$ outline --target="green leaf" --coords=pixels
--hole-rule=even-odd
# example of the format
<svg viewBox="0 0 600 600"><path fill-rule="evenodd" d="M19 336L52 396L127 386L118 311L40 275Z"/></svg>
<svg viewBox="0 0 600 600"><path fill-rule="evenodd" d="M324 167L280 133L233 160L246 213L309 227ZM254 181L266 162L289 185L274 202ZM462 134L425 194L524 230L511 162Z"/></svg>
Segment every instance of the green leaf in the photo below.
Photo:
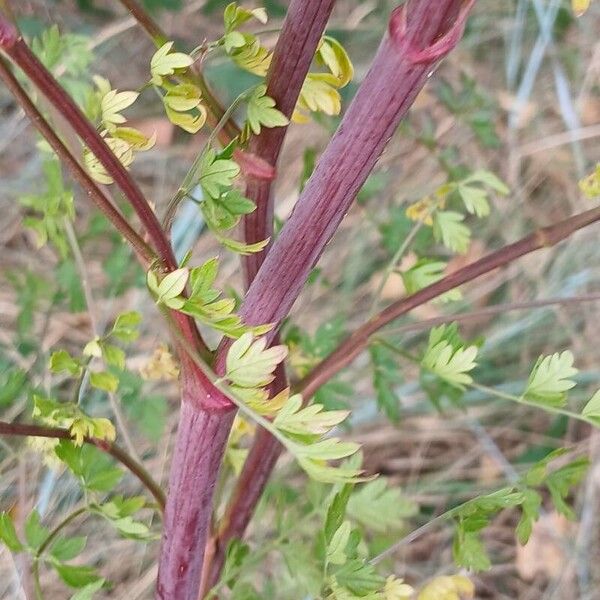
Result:
<svg viewBox="0 0 600 600"><path fill-rule="evenodd" d="M205 152L200 165L200 172L198 181L206 195L212 198L219 198L224 188L231 188L233 181L240 173L240 168L234 161L227 159L218 159L214 150L210 149Z"/></svg>
<svg viewBox="0 0 600 600"><path fill-rule="evenodd" d="M184 69L192 65L194 61L192 57L186 54L179 52L171 52L174 42L171 41L166 43L158 49L152 57L150 67L153 83L161 85L163 76L173 75L177 69Z"/></svg>
<svg viewBox="0 0 600 600"><path fill-rule="evenodd" d="M335 572L335 578L339 584L358 596L365 596L371 592L379 590L385 584L385 579L377 574L374 567L368 563L364 563L358 560L354 560L348 562Z"/></svg>
<svg viewBox="0 0 600 600"><path fill-rule="evenodd" d="M459 566L478 572L488 570L491 566L491 562L478 533L474 532L466 532L462 535L456 535L454 539L453 548L453 555L455 563Z"/></svg>
<svg viewBox="0 0 600 600"><path fill-rule="evenodd" d="M119 378L115 375L107 371L90 372L90 383L93 387L111 393L113 393L117 391L119 383Z"/></svg>
<svg viewBox="0 0 600 600"><path fill-rule="evenodd" d="M287 118L275 107L275 101L266 94L266 85L263 84L256 86L247 101L247 119L249 127L255 135L259 134L263 126L269 128L286 126L289 122Z"/></svg>
<svg viewBox="0 0 600 600"><path fill-rule="evenodd" d="M550 406L559 407L564 406L566 402L566 392L573 388L576 384L572 379L579 371L573 367L574 358L572 352L567 350L561 353L556 353L550 356L541 356L536 363L530 375L523 397L528 401Z"/></svg>
<svg viewBox="0 0 600 600"><path fill-rule="evenodd" d="M110 335L115 337L121 341L126 342L135 341L139 336L139 325L141 322L142 318L140 313L136 311L130 311L119 315L116 320L111 331Z"/></svg>
<svg viewBox="0 0 600 600"><path fill-rule="evenodd" d="M326 543L330 542L334 533L338 530L343 523L347 505L353 489L353 485L349 484L345 484L342 488L334 497L328 509L325 521L324 531Z"/></svg>
<svg viewBox="0 0 600 600"><path fill-rule="evenodd" d="M10 551L17 553L23 551L23 546L19 539L11 517L9 513L2 511L4 512L0 512L0 538Z"/></svg>
<svg viewBox="0 0 600 600"><path fill-rule="evenodd" d="M290 397L284 405L278 412L273 422L278 429L293 435L312 435L319 436L325 434L345 420L349 414L349 411L324 411L324 407L317 404L313 404L302 408L302 397L298 394Z"/></svg>
<svg viewBox="0 0 600 600"><path fill-rule="evenodd" d="M462 223L464 220L464 215L453 211L436 211L433 216L433 229L436 240L441 241L446 247L455 252L463 254L467 252L470 245L471 237L470 229Z"/></svg>
<svg viewBox="0 0 600 600"><path fill-rule="evenodd" d="M548 475L545 482L547 487L550 492L556 510L567 518L573 520L575 519L575 514L572 508L568 506L565 500L570 493L572 488L580 483L584 477L589 467L589 460L586 458L580 458L556 470Z"/></svg>
<svg viewBox="0 0 600 600"><path fill-rule="evenodd" d="M490 211L490 206L487 198L487 194L484 190L466 185L459 185L458 192L462 199L466 209L469 213L481 218L489 215Z"/></svg>
<svg viewBox="0 0 600 600"><path fill-rule="evenodd" d="M171 300L180 296L185 289L189 276L189 269L185 268L180 268L167 274L161 281L158 286L158 296L156 300L159 303L166 303Z"/></svg>
<svg viewBox="0 0 600 600"><path fill-rule="evenodd" d="M96 580L96 581L85 586L79 590L73 595L71 596L70 600L92 600L93 596L97 592L102 588L106 581L103 577Z"/></svg>
<svg viewBox="0 0 600 600"><path fill-rule="evenodd" d="M109 344L101 344L102 355L104 360L107 365L113 366L121 370L125 369L125 362L126 356L124 351L120 348L116 346Z"/></svg>
<svg viewBox="0 0 600 600"><path fill-rule="evenodd" d="M37 551L41 544L45 541L49 534L49 530L41 524L39 513L34 509L29 515L26 520L24 530L27 543L32 550Z"/></svg>
<svg viewBox="0 0 600 600"><path fill-rule="evenodd" d="M83 588L91 584L96 583L101 579L94 568L86 565L80 566L69 565L58 563L53 563L53 566L62 580L71 587L76 588Z"/></svg>
<svg viewBox="0 0 600 600"><path fill-rule="evenodd" d="M251 333L246 333L234 342L228 352L226 360L226 376L235 385L246 388L266 387L274 378L273 373L276 367L287 355L287 348L283 345L266 348L266 338L255 339Z"/></svg>
<svg viewBox="0 0 600 600"><path fill-rule="evenodd" d="M84 445L80 447L69 441L61 440L55 448L55 453L81 481L85 488L91 491L107 492L113 489L123 476L121 469L113 466L112 461L105 453L90 445Z"/></svg>
<svg viewBox="0 0 600 600"><path fill-rule="evenodd" d="M359 487L351 496L348 503L347 512L350 517L370 530L382 533L400 530L404 525L406 519L414 515L417 511L417 506L403 495L399 488L388 488L388 482L382 477Z"/></svg>
<svg viewBox="0 0 600 600"><path fill-rule="evenodd" d="M533 525L538 518L542 500L540 494L535 491L527 488L524 492L524 500L521 506L522 514L516 529L517 538L522 545L527 543L531 535Z"/></svg>
<svg viewBox="0 0 600 600"><path fill-rule="evenodd" d="M190 83L180 83L171 87L170 87L163 99L164 103L171 109L177 112L186 112L198 107L200 103L202 94L199 88Z"/></svg>
<svg viewBox="0 0 600 600"><path fill-rule="evenodd" d="M330 36L324 36L318 49L316 55L317 61L328 68L332 75L338 79L338 87L345 87L352 79L354 75L354 69L351 61L346 51L338 40Z"/></svg>
<svg viewBox="0 0 600 600"><path fill-rule="evenodd" d="M341 565L347 561L346 548L350 539L351 530L352 530L350 521L344 521L334 533L327 547L326 560L328 564Z"/></svg>
<svg viewBox="0 0 600 600"><path fill-rule="evenodd" d="M444 277L447 263L433 259L421 258L411 267L401 274L407 294L413 294L430 285L438 281ZM438 298L439 302L446 302L457 301L461 299L462 295L459 289L455 289L447 292Z"/></svg>
<svg viewBox="0 0 600 600"><path fill-rule="evenodd" d="M600 389L592 397L585 406L582 412L582 416L593 421L598 425L600 425Z"/></svg>
<svg viewBox="0 0 600 600"><path fill-rule="evenodd" d="M70 560L78 556L84 549L86 545L87 539L85 536L78 536L69 538L59 537L51 546L49 551L53 558L61 562Z"/></svg>
<svg viewBox="0 0 600 600"><path fill-rule="evenodd" d="M444 325L433 329L430 333L429 343L421 363L424 369L436 375L450 384L460 389L472 382L472 378L468 373L478 365L475 361L478 350L476 346L466 346L455 339L454 333L457 329Z"/></svg>
<svg viewBox="0 0 600 600"><path fill-rule="evenodd" d="M502 195L507 195L511 192L506 184L492 172L485 170L478 170L471 174L464 183L473 183L471 182L480 183L486 185L497 192Z"/></svg>
<svg viewBox="0 0 600 600"><path fill-rule="evenodd" d="M241 7L235 2L231 2L224 10L224 20L225 30L228 32L238 28L249 20L254 18L263 24L267 24L267 14L265 8L248 9Z"/></svg>
<svg viewBox="0 0 600 600"><path fill-rule="evenodd" d="M66 372L73 376L78 376L81 371L81 365L79 361L71 356L66 350L59 350L51 353L49 368L54 373Z"/></svg>
<svg viewBox="0 0 600 600"><path fill-rule="evenodd" d="M373 385L375 389L378 407L382 410L391 421L398 422L400 418L400 399L395 391L395 387L402 381L402 377L394 355L384 345L374 343L369 348L370 355L373 366Z"/></svg>

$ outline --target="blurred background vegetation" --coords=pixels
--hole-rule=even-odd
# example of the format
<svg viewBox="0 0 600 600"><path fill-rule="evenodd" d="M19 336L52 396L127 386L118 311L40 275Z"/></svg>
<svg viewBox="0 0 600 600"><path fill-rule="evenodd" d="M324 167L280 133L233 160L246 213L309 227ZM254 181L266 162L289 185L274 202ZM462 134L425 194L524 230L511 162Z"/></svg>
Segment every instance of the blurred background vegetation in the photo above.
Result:
<svg viewBox="0 0 600 600"><path fill-rule="evenodd" d="M585 17L576 21L567 0L479 0L462 45L444 62L394 138L327 251L286 328L296 369L327 354L341 336L368 317L376 295L381 306L405 294L405 282L391 262L412 227L405 209L443 184L479 169L491 170L510 187L510 196L494 198L491 216L470 222L474 238L466 255L446 257L450 271L538 227L587 208L577 183L600 159L600 5L596 2ZM452 571L451 527L425 528L418 537L404 537L452 505L510 482L528 465L564 444L593 461L574 501L577 517L570 523L548 505L527 547L519 547L514 538L515 513L503 513L485 534L494 567L474 578L478 598L538 600L599 598L600 521L600 434L582 424L493 398L477 390L458 395L447 389L422 387L416 367L374 350L319 392L319 400L330 406L353 406L352 436L363 444L368 471L380 472L402 488L401 522L395 531L379 531L372 541L376 549L400 542L387 561L411 584ZM35 234L21 225L48 191L40 187L42 166L32 129L4 91L0 89L0 248L0 409L3 421L31 415L31 392L49 387L46 365L50 350L61 346L76 351L90 339L90 315L103 327L119 312L134 308L144 313L143 332L112 400L91 391L85 405L117 421L120 437L164 484L177 416L175 383L146 380L148 362L167 337L144 290L144 275L104 220L76 199L76 232L93 298L86 300L76 256L37 244ZM485 337L476 374L478 382L519 394L537 355L571 348L580 372L573 402L582 403L600 386L599 303L589 299L600 292L600 248L597 228L590 228L555 249L540 252L463 288L460 301L426 305L393 327L391 335L408 351L427 337L418 322L458 312L469 314L460 327L466 339ZM106 0L22 0L14 5L21 27L28 37L39 37L53 24L64 34L56 59L67 62L63 82L76 97L90 82L89 65L119 89L135 89L147 79L152 45L118 3ZM45 521L60 520L79 500L79 488L69 475L40 461L38 450L0 440L0 508L11 511L18 522L35 504ZM136 104L135 127L158 135L156 147L138 158L133 172L161 213L206 138L178 133L149 98ZM117 585L99 597L137 599L152 598L157 543L142 545L117 537L89 519L79 529L92 537L85 557ZM346 103L367 70L394 2L390 0L339 0L328 31L344 43L356 67L356 81L343 91ZM288 215L300 187L337 124L336 119L324 118L291 128L280 165L276 191L278 215ZM224 0L144 0L169 35L188 49L221 36ZM266 543L272 534L265 516L285 498L303 495L302 478L284 457L249 538L254 544ZM225 105L251 84L253 79L217 57L207 65L206 76ZM180 251L194 244L195 256L207 258L221 252L195 213L177 223L174 237ZM0 598L16 598L18 565L4 548L0 548ZM261 39L272 45L287 2L264 0L271 19ZM222 285L240 294L241 280L237 259L223 256ZM576 301L490 313L481 311L485 306L569 298ZM407 270L430 241L421 230L399 266ZM66 597L60 585L47 573L44 582L48 600ZM259 571L287 577L268 556ZM123 485L134 494L138 483L128 476Z"/></svg>

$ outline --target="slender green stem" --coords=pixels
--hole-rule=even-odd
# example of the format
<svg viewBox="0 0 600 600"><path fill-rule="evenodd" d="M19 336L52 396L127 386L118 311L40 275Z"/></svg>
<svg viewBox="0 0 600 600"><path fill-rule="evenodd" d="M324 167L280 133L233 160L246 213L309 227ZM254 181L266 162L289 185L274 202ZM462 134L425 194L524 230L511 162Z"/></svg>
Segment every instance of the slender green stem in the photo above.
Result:
<svg viewBox="0 0 600 600"><path fill-rule="evenodd" d="M36 600L43 600L43 593L40 580L39 567L41 558L46 549L51 545L61 531L69 524L82 514L88 511L87 505L72 512L58 524L55 528L50 531L48 535L39 547L33 556L32 569L32 574L36 596Z"/></svg>
<svg viewBox="0 0 600 600"><path fill-rule="evenodd" d="M568 409L529 401L522 396L516 396L490 387L473 382L467 385L469 387L483 392L504 400L508 400L532 408L540 409L553 414L563 416L580 421L598 428L598 424L593 420L581 414Z"/></svg>
<svg viewBox="0 0 600 600"><path fill-rule="evenodd" d="M39 569L39 560L35 557L32 562L32 577L34 581L34 585L36 600L44 600L43 593L40 580Z"/></svg>
<svg viewBox="0 0 600 600"><path fill-rule="evenodd" d="M385 270L381 281L375 293L369 313L369 319L376 313L381 294L388 280L400 261L411 245L424 224L424 220L435 210L435 206L425 215L424 219L417 222L413 227L388 264Z"/></svg>
<svg viewBox="0 0 600 600"><path fill-rule="evenodd" d="M254 89L254 87L241 93L228 108L211 132L203 150L198 155L189 169L182 183L176 193L170 201L167 207L163 221L163 227L166 231L170 231L177 209L182 201L187 197L197 200L189 195L198 175L198 170L201 162L207 149L211 147L217 137L226 125L231 116L237 108L250 94Z"/></svg>
<svg viewBox="0 0 600 600"><path fill-rule="evenodd" d="M88 506L84 506L72 512L59 523L55 528L51 530L49 534L39 547L35 555L36 559L39 559L47 548L51 545L61 531L63 529L78 517L88 511Z"/></svg>

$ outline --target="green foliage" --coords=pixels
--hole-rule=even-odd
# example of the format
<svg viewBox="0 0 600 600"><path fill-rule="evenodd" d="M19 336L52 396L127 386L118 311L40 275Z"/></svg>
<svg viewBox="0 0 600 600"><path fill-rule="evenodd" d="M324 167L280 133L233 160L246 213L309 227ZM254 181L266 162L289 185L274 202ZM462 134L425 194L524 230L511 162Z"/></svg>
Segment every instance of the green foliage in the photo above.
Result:
<svg viewBox="0 0 600 600"><path fill-rule="evenodd" d="M429 342L421 363L423 369L436 375L451 385L461 389L472 382L472 377L468 374L477 364L475 360L478 350L476 346L466 346L458 336L456 324L451 326L443 325L430 330Z"/></svg>
<svg viewBox="0 0 600 600"><path fill-rule="evenodd" d="M569 350L562 353L556 353L550 356L541 356L536 363L530 375L523 397L528 401L555 407L565 406L566 401L566 392L575 386L575 382L571 378L577 374L577 369L573 367L574 357Z"/></svg>
<svg viewBox="0 0 600 600"><path fill-rule="evenodd" d="M87 490L93 492L107 492L113 489L123 476L122 469L113 466L111 459L104 453L93 446L86 444L77 447L72 441L61 440L55 448L56 455L71 471L80 481L82 486Z"/></svg>
<svg viewBox="0 0 600 600"><path fill-rule="evenodd" d="M23 545L19 539L14 524L10 515L5 512L0 512L0 538L1 540L11 552L17 553L23 550Z"/></svg>
<svg viewBox="0 0 600 600"><path fill-rule="evenodd" d="M85 106L90 92L89 77L89 68L93 59L93 55L89 48L89 38L78 34L68 33L61 34L57 25L54 25L44 31L37 37L32 40L31 48L41 62L57 77L59 81L81 106Z"/></svg>
<svg viewBox="0 0 600 600"><path fill-rule="evenodd" d="M216 43L223 46L226 52L237 66L249 72L259 76L265 76L271 60L271 53L265 48L261 46L259 38L253 34L239 32L238 28L252 19L257 20L264 25L267 21L267 12L262 8L249 10L238 6L234 1L225 8L224 15L225 35Z"/></svg>
<svg viewBox="0 0 600 600"><path fill-rule="evenodd" d="M375 343L369 347L370 356L373 366L373 386L376 392L376 397L379 408L383 411L390 420L397 422L400 420L400 399L394 388L402 381L402 377L398 367L396 357L389 349L382 345Z"/></svg>
<svg viewBox="0 0 600 600"><path fill-rule="evenodd" d="M325 68L327 72L309 72L300 93L299 99L293 117L295 121L302 123L309 121L309 114L321 112L330 116L338 115L341 110L341 97L338 90L344 87L352 80L354 73L353 66L344 48L338 41L331 37L325 36L318 47L315 57L316 64Z"/></svg>
<svg viewBox="0 0 600 600"><path fill-rule="evenodd" d="M404 526L407 519L415 514L417 509L416 505L402 494L401 490L395 487L391 488L385 479L380 477L359 487L352 495L348 501L347 510L349 517L363 526L366 530L381 533L387 533L400 530Z"/></svg>
<svg viewBox="0 0 600 600"><path fill-rule="evenodd" d="M517 485L475 498L449 511L446 516L455 521L455 533L453 545L454 558L457 565L477 571L486 570L492 565L481 538L481 534L495 516L505 509L516 508L521 509L521 517L516 530L517 538L522 545L528 542L534 522L539 518L542 499L538 488L544 487L549 491L556 510L572 520L575 516L565 500L571 492L572 488L581 481L589 465L587 459L577 459L552 471L547 468L551 463L565 453L562 448L549 454L538 463L532 466Z"/></svg>
<svg viewBox="0 0 600 600"><path fill-rule="evenodd" d="M463 74L461 78L460 87L457 92L450 84L442 81L438 85L438 94L440 99L452 113L460 117L472 130L481 145L487 148L499 148L500 140L496 131L495 124L497 109L492 100L478 87L476 79Z"/></svg>
<svg viewBox="0 0 600 600"><path fill-rule="evenodd" d="M146 500L140 496L125 498L122 496L113 496L110 500L101 504L92 504L90 507L91 511L103 517L115 528L122 537L135 540L147 541L159 538L156 534L152 533L147 525L139 520L135 520L133 516L146 506Z"/></svg>
<svg viewBox="0 0 600 600"><path fill-rule="evenodd" d="M72 190L65 189L59 161L54 157L47 157L43 164L43 172L46 189L42 194L21 196L18 201L33 213L23 219L23 225L35 231L38 248L50 242L63 259L69 254L69 246L64 229L66 221L73 221L75 213Z"/></svg>
<svg viewBox="0 0 600 600"><path fill-rule="evenodd" d="M285 126L288 124L288 120L280 111L275 108L275 101L266 94L266 85L258 85L247 99L247 121L246 128L257 136L260 133L263 126L269 128ZM249 138L249 132L244 136Z"/></svg>
<svg viewBox="0 0 600 600"><path fill-rule="evenodd" d="M233 343L227 354L226 363L226 375L232 384L240 388L249 388L266 387L274 378L273 372L278 364L283 361L287 354L287 348L283 346L276 346L266 349L266 339L262 338L254 340L252 333L246 333Z"/></svg>
<svg viewBox="0 0 600 600"><path fill-rule="evenodd" d="M34 394L34 405L33 416L39 419L46 425L64 427L68 429L73 437L74 445L81 446L85 438L89 437L101 440L114 441L116 432L111 422L105 418L95 418L88 416L76 403L62 403Z"/></svg>
<svg viewBox="0 0 600 600"><path fill-rule="evenodd" d="M413 294L430 285L438 281L444 277L447 263L438 260L423 258L417 261L414 265L401 273L401 274L407 294ZM460 300L462 297L460 290L456 289L445 293L439 297L439 302L450 302Z"/></svg>

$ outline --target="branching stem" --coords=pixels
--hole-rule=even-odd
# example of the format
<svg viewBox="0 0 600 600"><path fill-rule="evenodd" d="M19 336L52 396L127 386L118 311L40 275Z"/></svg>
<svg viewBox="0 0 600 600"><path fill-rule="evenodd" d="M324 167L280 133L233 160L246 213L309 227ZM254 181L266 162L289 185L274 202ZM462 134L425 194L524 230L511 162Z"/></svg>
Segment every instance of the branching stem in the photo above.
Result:
<svg viewBox="0 0 600 600"><path fill-rule="evenodd" d="M81 166L32 102L27 94L12 73L5 60L0 55L0 77L13 95L40 134L46 139L54 151L70 172L72 176L81 186L97 207L132 246L143 265L147 267L156 257L155 253L126 220L124 216L117 210L95 182Z"/></svg>

